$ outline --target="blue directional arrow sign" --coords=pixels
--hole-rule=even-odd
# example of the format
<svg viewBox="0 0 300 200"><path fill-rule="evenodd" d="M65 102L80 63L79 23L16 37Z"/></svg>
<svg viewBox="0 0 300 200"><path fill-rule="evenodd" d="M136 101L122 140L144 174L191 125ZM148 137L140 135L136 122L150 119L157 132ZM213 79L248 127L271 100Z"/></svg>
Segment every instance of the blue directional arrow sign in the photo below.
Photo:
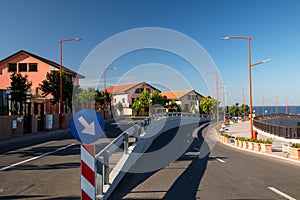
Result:
<svg viewBox="0 0 300 200"><path fill-rule="evenodd" d="M104 121L100 114L94 110L86 109L85 109L78 112L74 115L72 120L70 126L71 131L75 139L76 139L80 142L86 144L90 144L95 142L100 139L100 138L104 132Z"/></svg>

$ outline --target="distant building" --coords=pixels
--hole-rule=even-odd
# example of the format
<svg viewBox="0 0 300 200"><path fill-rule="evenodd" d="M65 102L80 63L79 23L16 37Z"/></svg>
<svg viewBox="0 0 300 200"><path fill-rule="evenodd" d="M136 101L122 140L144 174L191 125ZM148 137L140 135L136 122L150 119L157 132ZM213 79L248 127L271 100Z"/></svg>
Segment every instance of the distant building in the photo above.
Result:
<svg viewBox="0 0 300 200"><path fill-rule="evenodd" d="M165 91L160 93L161 95L162 96L170 100L174 100L178 105L180 105L183 112L191 112L191 109L194 105L194 109L198 112L199 112L199 102L203 97L203 96L194 90L182 90L178 91Z"/></svg>
<svg viewBox="0 0 300 200"><path fill-rule="evenodd" d="M112 96L112 106L116 106L119 102L122 103L124 111L124 115L132 115L132 105L135 99L138 98L144 89L148 90L148 91L150 95L156 90L160 92L161 91L152 86L144 82L138 82L136 83L121 84L110 86L112 87L107 88L107 92L111 94Z"/></svg>
<svg viewBox="0 0 300 200"><path fill-rule="evenodd" d="M30 103L32 104L30 113L37 114L58 113L58 105L53 105L50 101L53 96L49 95L45 98L40 98L41 92L39 89L39 85L42 81L46 79L46 75L52 71L57 71L60 69L60 65L54 62L47 59L26 51L21 50L17 52L0 61L0 90L7 90L11 83L10 75L14 72L21 73L23 76L27 74L29 82L32 82L31 90L29 94L31 93ZM79 85L79 79L85 77L65 67L63 67L64 72L66 77L72 81L74 85ZM3 96L8 92L2 92L2 99L7 98Z"/></svg>

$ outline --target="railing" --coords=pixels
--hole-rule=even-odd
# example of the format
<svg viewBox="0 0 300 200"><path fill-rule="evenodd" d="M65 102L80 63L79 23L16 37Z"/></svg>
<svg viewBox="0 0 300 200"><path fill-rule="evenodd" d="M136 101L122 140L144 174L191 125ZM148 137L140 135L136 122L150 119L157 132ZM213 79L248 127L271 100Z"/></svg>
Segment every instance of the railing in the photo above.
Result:
<svg viewBox="0 0 300 200"><path fill-rule="evenodd" d="M276 118L280 117L285 118L300 118L299 116L295 115L291 115L277 114L279 115L274 115L258 116L254 118L253 123L253 124L256 128L268 133L281 137L287 138L290 139L300 139L300 126L287 126L277 125L265 122L260 120L267 119Z"/></svg>
<svg viewBox="0 0 300 200"><path fill-rule="evenodd" d="M145 119L141 123L136 124L121 134L110 143L99 151L100 152L95 151L96 167L95 179L96 181L95 190L97 199L102 199L104 193L109 189L111 183L116 177L120 171L121 166L116 165L125 165L121 161L124 156L128 158L128 155L132 152L133 148L135 148L134 144L130 146L130 143L137 142L145 136L148 126L157 122L157 125L160 126L162 124L158 124L163 119L171 121L175 119L188 118L191 120L191 123L195 123L201 121L210 121L210 119L204 117L205 116L188 113L172 112L174 113L162 113L154 115ZM153 130L149 128L150 132ZM190 119L195 119L194 121ZM147 133L147 134L153 134L151 133ZM94 147L97 149L97 146ZM117 170L114 169L117 168Z"/></svg>

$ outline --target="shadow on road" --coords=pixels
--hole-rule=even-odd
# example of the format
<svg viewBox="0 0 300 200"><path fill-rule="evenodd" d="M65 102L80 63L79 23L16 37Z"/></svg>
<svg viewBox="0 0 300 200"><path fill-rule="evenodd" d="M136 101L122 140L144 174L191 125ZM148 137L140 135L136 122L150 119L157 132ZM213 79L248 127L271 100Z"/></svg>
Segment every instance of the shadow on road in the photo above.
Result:
<svg viewBox="0 0 300 200"><path fill-rule="evenodd" d="M54 200L79 200L80 198L81 197L71 196L60 197L50 198L46 195L12 195L10 196L0 196L0 200L7 200L24 199L36 199L43 200L41 199Z"/></svg>
<svg viewBox="0 0 300 200"><path fill-rule="evenodd" d="M117 188L109 198L110 200L115 199L140 199L140 197L131 197L136 195L139 196L139 193L147 193L147 199L153 199L153 193L159 192L165 195L161 199L195 199L199 186L201 180L204 174L206 169L207 163L210 159L215 159L209 157L209 154L199 157L199 150L203 144L205 149L209 148L204 139L202 135L202 131L209 125L207 124L200 129L197 134L198 137L193 137L192 141L189 147L184 154L180 157L174 162L181 163L188 163L190 165L184 166L184 170L179 176L172 184L170 188L165 191L165 188L160 191L156 189L151 190L151 185L149 185L150 188L145 188L144 191L131 191L135 188L142 183L146 181L159 171L164 170L164 168L156 171L144 173L127 173L117 187ZM174 138L174 134L176 134L178 129L176 128L166 132L160 136L155 140L153 144L147 152L150 152L158 148L168 144ZM140 158L136 164L142 164L141 160ZM185 133L191 136L194 129L189 133ZM131 193L130 198L125 196ZM161 183L155 183L158 184L163 184ZM191 162L184 162L189 161Z"/></svg>

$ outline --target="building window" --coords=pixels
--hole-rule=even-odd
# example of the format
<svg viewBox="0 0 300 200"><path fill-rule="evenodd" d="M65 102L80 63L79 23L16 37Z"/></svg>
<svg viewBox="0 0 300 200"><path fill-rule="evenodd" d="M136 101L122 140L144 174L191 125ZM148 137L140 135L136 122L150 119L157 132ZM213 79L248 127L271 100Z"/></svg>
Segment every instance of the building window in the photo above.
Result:
<svg viewBox="0 0 300 200"><path fill-rule="evenodd" d="M29 63L29 72L37 72L37 63Z"/></svg>
<svg viewBox="0 0 300 200"><path fill-rule="evenodd" d="M116 99L114 99L114 103L116 104Z"/></svg>
<svg viewBox="0 0 300 200"><path fill-rule="evenodd" d="M192 100L198 100L197 97L197 95L193 95L192 98Z"/></svg>
<svg viewBox="0 0 300 200"><path fill-rule="evenodd" d="M122 98L122 103L125 103L125 98Z"/></svg>
<svg viewBox="0 0 300 200"><path fill-rule="evenodd" d="M18 66L18 71L21 72L27 72L27 63L19 63Z"/></svg>
<svg viewBox="0 0 300 200"><path fill-rule="evenodd" d="M8 66L8 72L16 72L17 70L17 63L9 63Z"/></svg>
<svg viewBox="0 0 300 200"><path fill-rule="evenodd" d="M144 90L141 88L136 88L135 93L139 93L138 94L142 92Z"/></svg>
<svg viewBox="0 0 300 200"><path fill-rule="evenodd" d="M143 92L144 90L144 88L136 88L135 93L139 94ZM148 88L145 89L149 92L147 93L150 93L150 89Z"/></svg>
<svg viewBox="0 0 300 200"><path fill-rule="evenodd" d="M187 98L187 100L191 100L191 95L188 95Z"/></svg>

